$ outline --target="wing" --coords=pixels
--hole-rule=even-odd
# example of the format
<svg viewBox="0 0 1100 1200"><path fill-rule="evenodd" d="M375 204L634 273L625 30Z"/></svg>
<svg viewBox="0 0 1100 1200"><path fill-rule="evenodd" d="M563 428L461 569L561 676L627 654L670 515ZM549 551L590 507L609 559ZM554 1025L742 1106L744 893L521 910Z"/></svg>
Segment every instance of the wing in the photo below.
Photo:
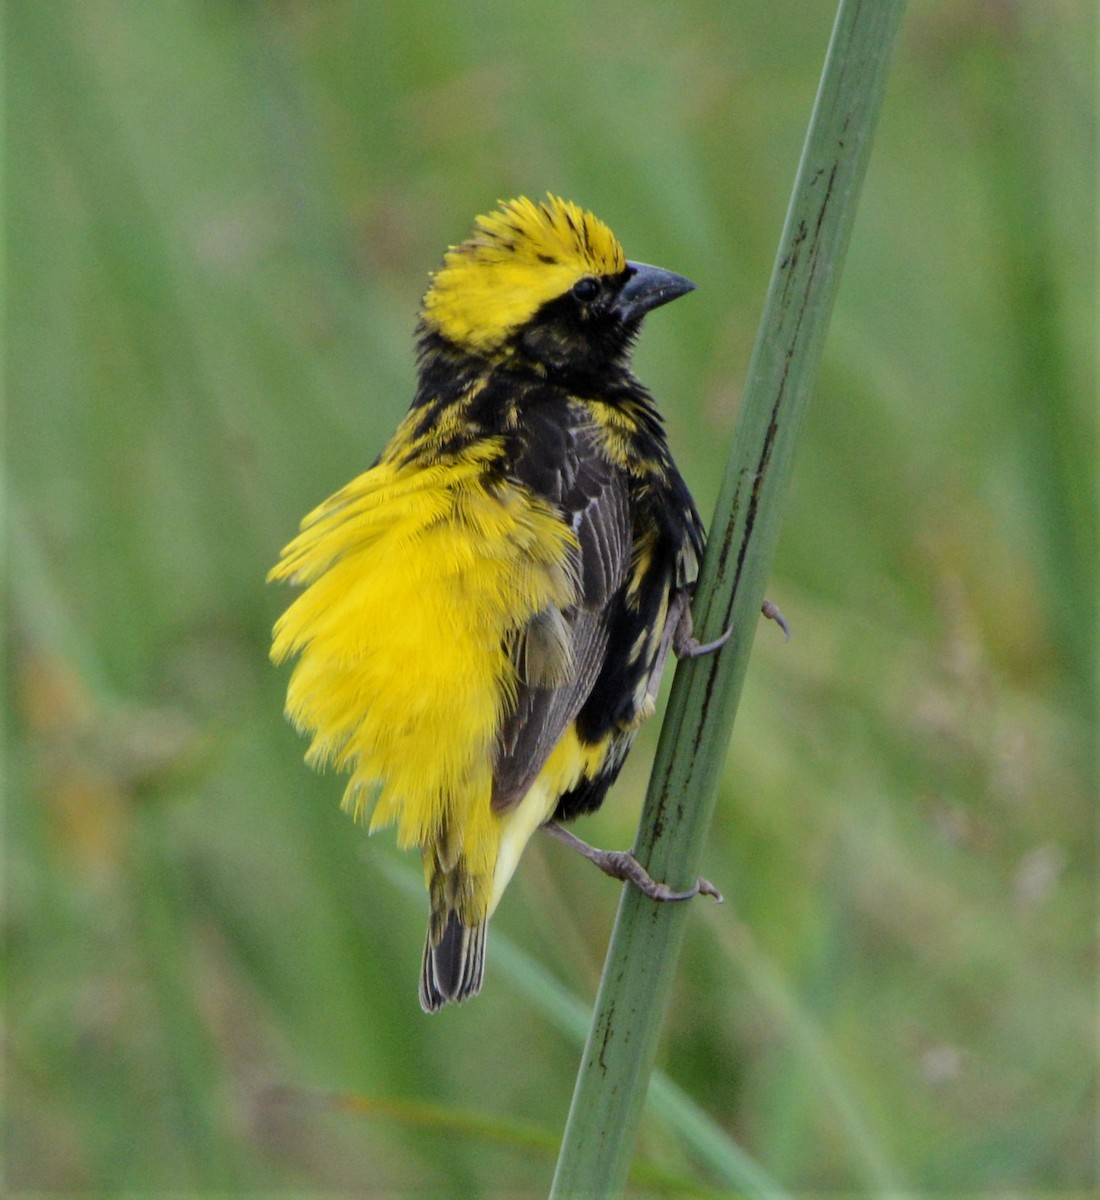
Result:
<svg viewBox="0 0 1100 1200"><path fill-rule="evenodd" d="M546 609L531 621L511 649L519 683L516 705L500 730L494 767L493 810L506 811L524 797L545 763L548 756L586 701L602 668L608 645L607 609L625 579L630 560L632 529L626 486L600 452L592 428L580 413L562 420L560 409L555 420L533 418L526 421L528 438L513 467L520 480L562 511L577 535L578 547L575 569L579 585L576 603L564 610Z"/></svg>
<svg viewBox="0 0 1100 1200"><path fill-rule="evenodd" d="M662 490L646 500L637 521L639 532L634 543L626 586L615 596L607 616L608 644L603 666L575 720L577 735L583 745L606 747L598 765L560 798L554 818L567 821L598 808L618 775L639 727L655 709L660 683L677 630L689 605L703 545L703 527L688 491L670 459L666 461Z"/></svg>

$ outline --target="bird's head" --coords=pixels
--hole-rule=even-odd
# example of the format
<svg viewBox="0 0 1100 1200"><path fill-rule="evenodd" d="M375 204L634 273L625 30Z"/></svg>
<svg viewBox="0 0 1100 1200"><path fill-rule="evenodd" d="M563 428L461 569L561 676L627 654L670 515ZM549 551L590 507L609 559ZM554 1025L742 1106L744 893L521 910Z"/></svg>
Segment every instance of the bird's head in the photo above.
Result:
<svg viewBox="0 0 1100 1200"><path fill-rule="evenodd" d="M669 271L627 260L617 239L605 223L573 203L551 196L537 204L524 197L501 204L497 211L477 218L471 238L448 250L441 268L433 275L421 309L423 332L440 336L464 352L491 358L526 359L551 370L589 372L623 357L645 313L693 289L692 282Z"/></svg>

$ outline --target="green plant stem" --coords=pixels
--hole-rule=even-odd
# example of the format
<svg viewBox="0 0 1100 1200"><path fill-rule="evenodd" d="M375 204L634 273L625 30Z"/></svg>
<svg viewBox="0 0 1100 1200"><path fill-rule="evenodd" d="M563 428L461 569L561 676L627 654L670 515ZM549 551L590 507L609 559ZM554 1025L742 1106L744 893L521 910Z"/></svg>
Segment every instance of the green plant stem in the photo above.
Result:
<svg viewBox="0 0 1100 1200"><path fill-rule="evenodd" d="M773 1200L791 1200L787 1194L733 1139L664 1073L657 1069L651 1077L649 1094L653 1119L678 1140L718 1183L737 1191L742 1196ZM540 1014L549 1024L583 1046L589 1027L590 1012L586 1004L500 931L494 932L493 959L536 1013ZM398 865L381 853L373 858L379 871L419 906L423 901L423 883L420 873Z"/></svg>
<svg viewBox="0 0 1100 1200"><path fill-rule="evenodd" d="M752 357L736 433L717 506L694 608L698 637L709 641L732 627L732 638L719 653L682 666L674 683L641 822L635 854L652 875L676 888L687 888L697 876L777 536L780 503L791 471L793 451L820 358L905 0L841 0ZM552 1198L619 1195L625 1182L688 913L687 904L656 904L628 885L623 891L551 1190Z"/></svg>

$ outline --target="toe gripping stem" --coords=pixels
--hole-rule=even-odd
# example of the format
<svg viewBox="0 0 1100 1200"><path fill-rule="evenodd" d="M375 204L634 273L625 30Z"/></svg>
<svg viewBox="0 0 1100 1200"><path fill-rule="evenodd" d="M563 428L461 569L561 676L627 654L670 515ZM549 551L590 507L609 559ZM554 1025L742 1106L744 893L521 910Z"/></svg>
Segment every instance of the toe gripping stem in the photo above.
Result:
<svg viewBox="0 0 1100 1200"><path fill-rule="evenodd" d="M546 832L594 863L601 871L615 879L631 883L646 896L657 902L670 902L687 900L699 895L708 895L723 903L723 897L719 890L706 879L698 878L692 888L682 891L674 890L666 883L656 881L630 852L600 850L583 841L554 821L542 825Z"/></svg>

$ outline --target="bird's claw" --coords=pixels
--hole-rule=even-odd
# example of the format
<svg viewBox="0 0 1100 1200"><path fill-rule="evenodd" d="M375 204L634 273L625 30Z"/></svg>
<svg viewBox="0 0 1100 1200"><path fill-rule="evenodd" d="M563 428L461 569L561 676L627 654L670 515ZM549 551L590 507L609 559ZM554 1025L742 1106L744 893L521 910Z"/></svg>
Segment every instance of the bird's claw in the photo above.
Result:
<svg viewBox="0 0 1100 1200"><path fill-rule="evenodd" d="M732 625L719 637L707 643L701 643L692 635L680 638L674 647L678 658L698 658L714 652L726 644L732 634Z"/></svg>
<svg viewBox="0 0 1100 1200"><path fill-rule="evenodd" d="M724 899L720 891L706 879L698 878L691 888L681 891L674 890L667 883L657 882L630 852L601 850L589 845L555 822L545 822L543 828L558 840L569 846L591 861L604 873L623 882L630 882L647 897L657 902L673 902L687 900L699 895L711 896L721 903Z"/></svg>
<svg viewBox="0 0 1100 1200"><path fill-rule="evenodd" d="M761 612L764 617L775 622L780 628L784 634L785 641L789 641L791 636L791 630L788 623L779 609L772 601L765 599L761 606Z"/></svg>
<svg viewBox="0 0 1100 1200"><path fill-rule="evenodd" d="M686 608L674 636L673 646L678 658L699 658L720 649L730 638L733 631L731 626L719 637L710 642L702 643L695 638L692 632L690 609ZM783 632L785 641L789 641L791 636L790 626L780 610L772 601L765 599L761 606L761 612L764 617L775 622Z"/></svg>

